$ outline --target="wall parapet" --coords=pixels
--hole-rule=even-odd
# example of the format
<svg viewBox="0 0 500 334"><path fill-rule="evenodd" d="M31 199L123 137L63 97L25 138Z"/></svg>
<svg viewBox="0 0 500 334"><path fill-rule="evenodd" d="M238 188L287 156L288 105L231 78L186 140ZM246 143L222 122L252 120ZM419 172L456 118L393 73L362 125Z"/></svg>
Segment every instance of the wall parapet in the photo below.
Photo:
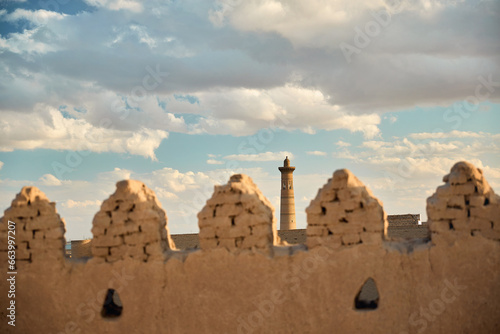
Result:
<svg viewBox="0 0 500 334"><path fill-rule="evenodd" d="M23 187L20 192L11 203L11 207L5 210L0 225L0 235L2 244L1 251L7 251L6 245L7 235L7 225L8 221L13 221L16 225L15 233L16 247L16 259L19 265L41 260L60 261L64 260L64 249L65 241L64 237L65 229L65 222L57 213L54 202L50 202L44 193L35 187Z"/></svg>
<svg viewBox="0 0 500 334"><path fill-rule="evenodd" d="M273 245L278 243L278 239L274 214L274 209L269 201L262 194L249 176L238 174L230 177L229 182L225 185L215 187L214 193L198 215L198 223L200 230L199 236L201 249L206 250L218 248L224 248L232 252L237 252L243 250L257 250L270 253Z"/></svg>
<svg viewBox="0 0 500 334"><path fill-rule="evenodd" d="M442 238L444 242L452 242L456 239L466 236L476 236L480 235L486 238L500 241L500 198L489 185L483 174L482 170L467 162L458 162L452 167L451 172L443 177L444 185L438 187L435 193L427 199L427 211L432 239L438 243Z"/></svg>
<svg viewBox="0 0 500 334"><path fill-rule="evenodd" d="M380 244L382 240L382 233L387 222L387 218L381 203L361 181L348 170L344 169L335 171L332 178L319 190L317 195L306 210L308 223L307 228L307 247L312 248L325 244L333 246L348 246L362 243L369 244Z"/></svg>
<svg viewBox="0 0 500 334"><path fill-rule="evenodd" d="M125 180L117 183L115 193L103 202L100 211L94 216L92 231L94 237L92 243L92 254L95 260L104 260L108 262L112 262L129 258L142 261L159 259L163 260L166 252L176 248L170 237L167 225L167 217L153 191L148 188L141 182L133 180Z"/></svg>
<svg viewBox="0 0 500 334"><path fill-rule="evenodd" d="M116 191L102 205L93 222L92 258L87 261L72 261L64 258L64 221L57 213L55 207L39 189L24 187L0 220L0 256L5 264L7 220L15 221L18 229L18 275L16 298L19 304L17 332L94 332L123 333L136 329L143 332L198 332L201 327L207 332L272 333L308 332L330 333L333 328L341 332L457 332L499 332L500 288L497 281L500 276L500 202L479 169L468 163L461 162L454 165L444 182L426 202L431 234L425 245L406 252L397 250L397 242L387 237L387 219L382 204L363 183L347 170L337 170L307 207L306 245L288 246L277 237L273 207L247 175L233 175L227 184L215 187L213 195L198 215L201 250L177 251L168 231L166 214L152 191L141 182L130 180L118 182ZM0 315L5 319L7 306L4 298L0 300ZM5 322L0 323L0 332L9 334L12 330ZM0 280L0 289L5 292L9 287L7 281Z"/></svg>

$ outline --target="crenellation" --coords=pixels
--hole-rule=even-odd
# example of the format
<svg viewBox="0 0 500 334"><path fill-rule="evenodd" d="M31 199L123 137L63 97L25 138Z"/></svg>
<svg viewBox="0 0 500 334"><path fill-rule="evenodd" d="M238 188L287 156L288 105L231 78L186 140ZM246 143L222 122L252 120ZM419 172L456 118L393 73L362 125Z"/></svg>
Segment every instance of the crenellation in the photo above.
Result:
<svg viewBox="0 0 500 334"><path fill-rule="evenodd" d="M321 188L316 197L306 210L308 223L307 230L307 246L311 248L330 243L335 247L340 244L347 246L359 244L366 240L371 244L382 242L382 233L386 217L380 201L374 197L370 190L365 187L350 171L344 169L335 171L332 178ZM321 242L317 238L325 239ZM366 235L371 233L373 236Z"/></svg>
<svg viewBox="0 0 500 334"><path fill-rule="evenodd" d="M141 181L127 180L116 183L116 192L103 202L100 211L94 216L92 232L94 236L92 243L92 253L95 259L103 259L107 262L112 262L129 259L144 261L154 258L162 258L166 252L175 248L168 232L166 215L152 190L146 187Z"/></svg>
<svg viewBox="0 0 500 334"><path fill-rule="evenodd" d="M60 217L55 208L55 203L49 201L45 194L35 187L23 187L12 202L11 207L5 210L0 225L2 231L6 231L8 220L16 222L16 248L17 264L21 265L26 262L55 261L61 262L64 258L64 244L65 222ZM5 232L5 237L2 241L7 239Z"/></svg>
<svg viewBox="0 0 500 334"><path fill-rule="evenodd" d="M229 251L236 252L255 249L267 253L271 253L273 244L278 240L274 215L274 210L268 200L262 194L250 177L242 174L232 175L227 185L215 186L213 195L198 215L200 231L199 235L201 249L206 250L217 248L224 248ZM231 199L226 202L226 198Z"/></svg>
<svg viewBox="0 0 500 334"><path fill-rule="evenodd" d="M466 326L476 332L497 332L500 294L497 281L500 259L500 199L488 185L480 170L467 163L459 163L453 167L445 182L427 202L429 224L420 224L420 215L395 215L387 218L381 202L348 170L337 171L320 190L307 209L307 230L284 230L282 235L294 232L302 244L291 246L278 240L273 208L248 175L233 175L227 184L215 187L213 195L198 215L200 231L193 243L202 248L176 251L167 228L167 218L152 191L139 181L118 181L116 192L104 201L93 222L93 239L84 241L90 260L63 262L64 222L57 214L54 206L38 189L22 190L0 224L0 236L5 239L7 234L5 219L16 220L18 230L16 256L17 263L63 263L60 267L26 265L19 277L20 288L17 296L23 311L17 326L21 332L62 332L70 319L83 332L98 332L104 328L111 333L122 333L137 325L146 332L196 332L201 327L210 332L238 332L239 319L249 320L258 311L270 309L268 301L277 292L285 302L274 303L271 316L257 332L331 332L331 328L348 333L373 329L374 320L378 318L376 332L417 332L412 316L437 305L436 296L454 297L457 302L446 304L447 309L429 324L428 333L459 332ZM124 313L111 324L100 312L107 289L119 289L123 287L119 292ZM395 229L413 228L430 234L412 240L386 238L389 221ZM361 282L370 282L377 293L375 308L366 309L358 297L367 295ZM54 307L46 309L47 317L42 318L36 313L41 299L53 302ZM81 311L96 310L92 321ZM0 243L1 256L5 258L6 244ZM236 321L220 322L220 314ZM169 301L162 306L152 303L156 301ZM455 295L450 283L458 289ZM0 285L7 287L5 279Z"/></svg>
<svg viewBox="0 0 500 334"><path fill-rule="evenodd" d="M467 162L458 162L451 169L450 173L442 178L446 185L439 186L434 194L427 199L427 212L429 220L429 228L434 241L437 237L447 234L457 237L474 236L481 235L486 238L500 240L500 234L497 233L494 222L498 220L500 216L500 196L496 195L484 177L482 170ZM453 239L447 238L447 240L453 241Z"/></svg>

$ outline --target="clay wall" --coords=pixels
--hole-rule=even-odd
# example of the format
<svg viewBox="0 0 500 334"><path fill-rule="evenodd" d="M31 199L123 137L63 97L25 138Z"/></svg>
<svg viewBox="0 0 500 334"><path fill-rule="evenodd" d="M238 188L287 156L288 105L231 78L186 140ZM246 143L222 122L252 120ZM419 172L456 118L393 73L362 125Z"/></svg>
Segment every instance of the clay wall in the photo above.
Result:
<svg viewBox="0 0 500 334"><path fill-rule="evenodd" d="M2 270L6 271L8 219L16 222L17 261L16 292L16 328L7 325L7 298L0 298L1 333L330 333L334 330L341 333L498 333L500 327L500 199L489 186L481 171L468 163L462 162L453 166L443 185L427 201L428 224L431 233L428 239L412 240L391 240L387 234L388 223L382 204L365 185L347 170L337 170L307 208L306 244L286 245L277 236L273 208L248 176L234 175L226 185L216 187L213 196L199 213L200 241L201 249L185 251L177 250L167 230L167 218L152 191L138 181L118 182L116 192L104 202L93 223L92 259L85 261L71 261L64 258L64 222L58 215L53 204L37 188L23 188L6 211L0 225L0 254ZM6 297L9 286L7 280L0 280L0 293Z"/></svg>

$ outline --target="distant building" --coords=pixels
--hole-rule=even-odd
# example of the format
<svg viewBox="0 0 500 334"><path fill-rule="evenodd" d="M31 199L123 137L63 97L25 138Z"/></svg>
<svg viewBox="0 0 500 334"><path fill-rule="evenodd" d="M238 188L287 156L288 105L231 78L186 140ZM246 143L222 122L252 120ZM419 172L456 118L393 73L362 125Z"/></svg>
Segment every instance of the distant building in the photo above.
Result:
<svg viewBox="0 0 500 334"><path fill-rule="evenodd" d="M290 166L290 161L287 156L284 162L283 167L278 167L281 173L281 195L280 218L280 230L292 230L296 229L295 204L294 200L294 196L293 173L296 167Z"/></svg>
<svg viewBox="0 0 500 334"><path fill-rule="evenodd" d="M388 239L425 239L429 237L429 230L426 222L419 224L420 218L420 214L405 214L401 215L388 215ZM66 248L66 252L67 256L75 259L82 258L88 258L92 257L91 250L91 239L85 240L74 240L70 242L72 248ZM200 249L198 234L172 234L171 237L175 244L176 248L181 250L192 249ZM289 244L306 244L306 229L294 229L292 230L278 230L278 237Z"/></svg>
<svg viewBox="0 0 500 334"><path fill-rule="evenodd" d="M404 239L421 238L429 238L429 231L427 223L421 222L420 218L420 214L403 214L401 215L388 215L388 222L389 222L387 234L390 239L396 239L400 238Z"/></svg>
<svg viewBox="0 0 500 334"><path fill-rule="evenodd" d="M90 258L92 257L91 248L91 239L87 239L85 240L72 240L70 243L70 250L71 258Z"/></svg>
<svg viewBox="0 0 500 334"><path fill-rule="evenodd" d="M67 243L66 241L65 248L65 256L69 258L73 257L71 255L71 243L69 240Z"/></svg>

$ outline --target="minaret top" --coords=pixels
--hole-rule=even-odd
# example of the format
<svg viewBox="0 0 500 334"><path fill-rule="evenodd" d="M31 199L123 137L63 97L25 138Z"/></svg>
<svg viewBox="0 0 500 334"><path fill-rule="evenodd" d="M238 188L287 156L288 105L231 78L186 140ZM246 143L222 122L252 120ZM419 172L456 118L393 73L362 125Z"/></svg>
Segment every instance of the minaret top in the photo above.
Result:
<svg viewBox="0 0 500 334"><path fill-rule="evenodd" d="M287 155L285 161L284 159L283 167L278 167L278 169L282 172L292 172L296 169L294 168L296 167L290 166L290 161Z"/></svg>

